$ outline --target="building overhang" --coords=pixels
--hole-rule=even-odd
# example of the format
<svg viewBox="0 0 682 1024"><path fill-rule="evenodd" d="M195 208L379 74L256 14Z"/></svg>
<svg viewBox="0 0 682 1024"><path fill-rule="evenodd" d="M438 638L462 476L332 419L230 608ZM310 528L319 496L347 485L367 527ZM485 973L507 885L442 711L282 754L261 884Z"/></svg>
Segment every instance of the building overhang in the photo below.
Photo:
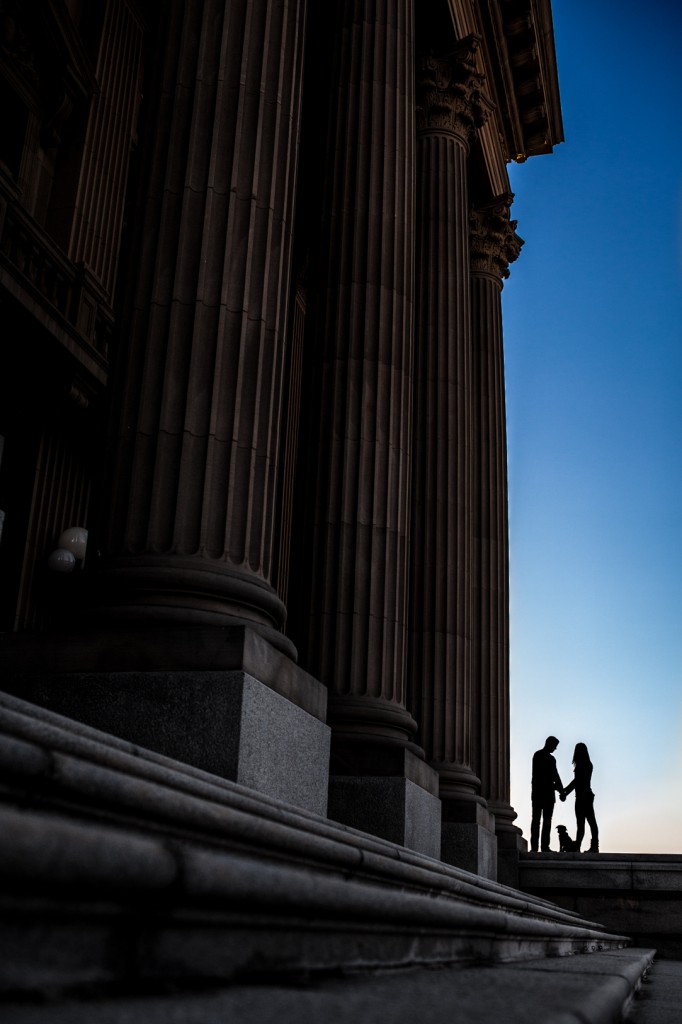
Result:
<svg viewBox="0 0 682 1024"><path fill-rule="evenodd" d="M464 0L448 0L442 11L447 10L457 40L474 33L480 40L479 61L486 80L484 90L491 106L491 116L478 133L478 140L486 167L491 195L499 195L509 190L506 166L512 161L521 162L532 156L548 153L564 139L551 7L551 0L481 0L473 4ZM434 24L438 23L439 11L434 6L432 18Z"/></svg>
<svg viewBox="0 0 682 1024"><path fill-rule="evenodd" d="M498 124L505 142L508 160L523 161L529 157L549 152L564 139L550 0L483 0L480 6L482 18L487 21L485 36L488 47L492 50L488 71L491 90L498 114Z"/></svg>

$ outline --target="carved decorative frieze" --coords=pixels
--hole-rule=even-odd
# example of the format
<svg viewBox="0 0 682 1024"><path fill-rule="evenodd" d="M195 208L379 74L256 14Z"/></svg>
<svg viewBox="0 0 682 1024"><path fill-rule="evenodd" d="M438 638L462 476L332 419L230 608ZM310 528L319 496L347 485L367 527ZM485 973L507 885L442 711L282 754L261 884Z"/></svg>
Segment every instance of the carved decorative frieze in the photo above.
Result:
<svg viewBox="0 0 682 1024"><path fill-rule="evenodd" d="M524 242L516 233L517 221L510 219L510 207L514 195L506 194L497 198L492 204L472 209L470 213L470 265L472 273L481 273L493 275L502 279L509 277L509 264L517 259Z"/></svg>
<svg viewBox="0 0 682 1024"><path fill-rule="evenodd" d="M491 105L482 92L485 76L477 67L477 54L480 44L479 37L471 35L460 41L454 52L441 58L431 53L420 58L417 67L417 127L419 132L444 132L451 133L465 140L486 122L490 113Z"/></svg>

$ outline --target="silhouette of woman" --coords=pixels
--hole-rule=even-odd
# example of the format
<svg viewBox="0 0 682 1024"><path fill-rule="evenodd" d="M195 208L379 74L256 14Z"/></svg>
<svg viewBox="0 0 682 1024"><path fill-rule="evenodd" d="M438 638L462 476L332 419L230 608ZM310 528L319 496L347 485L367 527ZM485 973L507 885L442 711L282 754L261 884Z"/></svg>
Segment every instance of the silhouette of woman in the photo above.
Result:
<svg viewBox="0 0 682 1024"><path fill-rule="evenodd" d="M576 842L578 853L584 837L586 820L589 824L591 832L591 844L588 852L599 852L599 837L598 828L594 812L594 794L591 789L591 780L593 767L586 744L579 741L575 747L573 756L574 780L564 790L562 796L563 800L573 790L575 790L575 810L577 826Z"/></svg>

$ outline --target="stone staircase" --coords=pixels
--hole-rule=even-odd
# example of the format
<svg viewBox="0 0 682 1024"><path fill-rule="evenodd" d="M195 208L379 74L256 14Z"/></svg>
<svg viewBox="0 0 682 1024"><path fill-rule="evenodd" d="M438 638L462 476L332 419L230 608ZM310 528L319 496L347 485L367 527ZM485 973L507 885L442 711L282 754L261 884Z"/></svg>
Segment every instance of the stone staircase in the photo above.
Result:
<svg viewBox="0 0 682 1024"><path fill-rule="evenodd" d="M618 1020L652 960L653 951L627 950L628 939L536 896L530 896L215 777L11 697L0 694L0 901L0 990L4 1021L229 1021L402 1020L426 1004L434 1021L457 1005L457 1021L500 1020ZM558 1016L569 1004L574 1000L576 1017Z"/></svg>
<svg viewBox="0 0 682 1024"><path fill-rule="evenodd" d="M317 1021L327 1024L409 1024L424 1018L432 1024L615 1024L633 1011L641 1012L635 996L651 964L652 951L636 950L599 953L592 956L534 960L512 965L453 967L292 981L276 981L270 984L241 984L200 992L190 991L113 999L92 998L70 999L55 1005L17 1005L7 1007L9 1024L163 1024L219 1024L242 1021L251 1024L298 1024ZM675 1006L675 1016L658 1017L638 1016L633 1024L673 1024L680 1019ZM653 1009L650 993L645 1010Z"/></svg>

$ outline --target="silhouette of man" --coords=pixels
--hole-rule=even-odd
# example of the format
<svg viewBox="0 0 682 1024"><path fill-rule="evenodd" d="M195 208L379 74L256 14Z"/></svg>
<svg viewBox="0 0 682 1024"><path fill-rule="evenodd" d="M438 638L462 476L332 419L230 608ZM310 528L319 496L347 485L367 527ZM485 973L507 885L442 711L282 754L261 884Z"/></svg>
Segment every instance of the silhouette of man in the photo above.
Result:
<svg viewBox="0 0 682 1024"><path fill-rule="evenodd" d="M532 763L532 794L531 850L537 853L541 821L542 827L540 848L542 852L550 852L551 823L555 802L555 791L563 792L563 788L553 754L560 742L555 736L549 736L546 740L543 748L535 752Z"/></svg>

